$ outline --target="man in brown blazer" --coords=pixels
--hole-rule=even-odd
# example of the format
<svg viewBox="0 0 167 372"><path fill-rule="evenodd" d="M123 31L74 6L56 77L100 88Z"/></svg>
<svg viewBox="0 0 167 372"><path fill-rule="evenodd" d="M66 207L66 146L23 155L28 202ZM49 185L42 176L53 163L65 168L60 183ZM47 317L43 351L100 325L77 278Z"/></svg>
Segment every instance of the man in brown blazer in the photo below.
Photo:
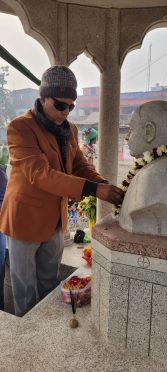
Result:
<svg viewBox="0 0 167 372"><path fill-rule="evenodd" d="M36 100L34 108L26 112L21 116L14 119L8 127L7 138L10 156L11 171L0 216L0 231L8 236L10 260L11 277L15 309L15 314L19 316L23 315L36 304L37 299L42 299L59 284L59 268L63 251L63 233L67 224L67 201L69 197L79 202L83 196L92 195L109 202L119 204L123 199L122 191L117 187L104 183L105 181L96 171L94 167L87 162L80 149L78 143L76 126L68 122L67 117L69 113L74 107L74 102L77 97L77 83L74 73L66 66L53 66L45 71L42 77L40 88L40 98Z"/></svg>

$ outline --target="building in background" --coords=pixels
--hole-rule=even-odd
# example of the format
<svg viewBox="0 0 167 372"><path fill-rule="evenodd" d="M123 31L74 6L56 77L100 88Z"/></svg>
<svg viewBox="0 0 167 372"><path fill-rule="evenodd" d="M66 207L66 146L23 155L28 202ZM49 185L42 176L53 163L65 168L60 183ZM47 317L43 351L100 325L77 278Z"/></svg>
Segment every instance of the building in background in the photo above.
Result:
<svg viewBox="0 0 167 372"><path fill-rule="evenodd" d="M156 86L151 88L151 91L143 92L133 92L121 93L120 98L120 111L119 134L119 147L118 156L119 160L128 160L130 159L128 147L125 138L128 131L128 124L132 113L135 108L141 104L149 101L156 100L167 100L167 87L163 87L156 83ZM74 120L77 124L79 132L79 138L81 141L81 133L84 127L90 127L95 128L98 132L99 114L100 87L90 87L88 88L83 88L83 94L78 96L75 109L72 113L71 120Z"/></svg>
<svg viewBox="0 0 167 372"><path fill-rule="evenodd" d="M83 88L83 94L78 96L76 103L75 109L71 112L71 118L81 126L87 125L90 126L90 125L97 126L99 121L99 109L100 87L89 87L87 88ZM135 108L139 105L149 101L156 100L167 100L167 87L161 87L157 82L156 86L151 88L151 91L145 92L133 92L121 93L120 98L120 125L128 125L130 115ZM34 105L34 101L39 97L39 93L38 89L27 88L25 89L13 90L11 93L11 100L14 106L16 116L21 114L28 109Z"/></svg>
<svg viewBox="0 0 167 372"><path fill-rule="evenodd" d="M156 86L151 88L151 91L141 92L133 92L121 93L120 98L120 124L127 125L129 120L129 117L134 109L139 105L149 101L156 100L167 100L167 87L162 87L157 82ZM78 96L75 109L73 113L75 119L79 119L81 121L86 119L93 113L98 113L99 111L100 87L90 87L88 88L83 88L83 94Z"/></svg>
<svg viewBox="0 0 167 372"><path fill-rule="evenodd" d="M118 156L120 160L125 160L129 158L127 145L126 144L125 138L128 131L128 125L131 114L136 107L146 102L154 100L167 100L167 87L162 87L157 83L155 87L152 87L150 91L146 92L133 92L121 93L120 100L119 146ZM96 86L97 87L87 87L83 88L83 94L78 96L75 108L72 112L70 116L70 120L75 122L78 128L79 134L79 139L81 142L82 138L81 134L84 127L90 127L95 128L98 132L99 114L99 110L100 88ZM21 114L30 108L34 106L34 101L39 97L39 93L38 89L27 88L25 89L13 90L11 93L10 98L15 110L15 117ZM2 126L0 129L0 145L5 144L6 142L6 128Z"/></svg>
<svg viewBox="0 0 167 372"><path fill-rule="evenodd" d="M30 108L34 105L34 101L39 97L39 93L38 89L26 88L25 89L13 90L11 93L11 98L15 111L16 116L18 116Z"/></svg>
<svg viewBox="0 0 167 372"><path fill-rule="evenodd" d="M7 98L4 105L4 103L2 99L1 98L0 107L0 146L6 144L6 127L9 121L13 118L20 115L21 114L33 106L34 104L35 99L39 96L38 90L29 88L25 88L27 89L22 89L10 91L4 90L8 93ZM7 115L6 113L7 110Z"/></svg>

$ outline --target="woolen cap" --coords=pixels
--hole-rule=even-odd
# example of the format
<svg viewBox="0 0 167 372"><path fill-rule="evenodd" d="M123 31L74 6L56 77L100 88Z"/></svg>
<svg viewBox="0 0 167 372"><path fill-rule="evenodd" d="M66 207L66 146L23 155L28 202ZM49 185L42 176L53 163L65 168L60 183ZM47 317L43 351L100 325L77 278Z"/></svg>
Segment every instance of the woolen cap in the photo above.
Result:
<svg viewBox="0 0 167 372"><path fill-rule="evenodd" d="M89 144L91 140L96 139L97 137L97 131L93 128L84 128L82 131L82 133L85 138L87 143Z"/></svg>
<svg viewBox="0 0 167 372"><path fill-rule="evenodd" d="M40 86L39 91L41 97L51 97L66 98L70 98L75 101L77 97L77 82L76 78L74 74L67 66L61 65L56 65L54 66L49 68L43 73Z"/></svg>

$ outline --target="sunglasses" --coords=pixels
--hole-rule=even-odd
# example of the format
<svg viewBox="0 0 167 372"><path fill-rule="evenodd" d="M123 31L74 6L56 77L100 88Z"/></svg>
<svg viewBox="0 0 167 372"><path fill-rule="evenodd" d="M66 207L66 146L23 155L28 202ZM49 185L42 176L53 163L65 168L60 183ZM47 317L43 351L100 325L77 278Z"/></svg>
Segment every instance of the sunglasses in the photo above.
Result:
<svg viewBox="0 0 167 372"><path fill-rule="evenodd" d="M54 103L54 107L59 111L63 111L67 109L69 109L69 113L70 112L74 109L75 105L76 104L68 104L64 102L59 101L55 98L53 98Z"/></svg>

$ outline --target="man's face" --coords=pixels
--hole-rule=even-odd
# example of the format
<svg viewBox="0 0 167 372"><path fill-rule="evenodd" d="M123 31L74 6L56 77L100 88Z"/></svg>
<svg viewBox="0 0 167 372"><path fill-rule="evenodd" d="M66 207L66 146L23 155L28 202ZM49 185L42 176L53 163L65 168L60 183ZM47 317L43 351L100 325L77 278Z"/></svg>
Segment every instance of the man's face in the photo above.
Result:
<svg viewBox="0 0 167 372"><path fill-rule="evenodd" d="M50 120L54 122L55 124L60 125L62 124L69 114L69 108L68 106L65 110L61 111L54 106L54 98L48 97L50 98L46 97L45 98L41 98L41 103L43 107L43 111L44 111L46 117ZM56 101L65 103L69 105L75 104L74 103L74 101L72 99L68 98L59 98L55 97L55 99Z"/></svg>
<svg viewBox="0 0 167 372"><path fill-rule="evenodd" d="M148 145L146 141L146 136L145 129L144 120L141 119L139 115L139 111L137 108L132 115L129 125L129 131L126 137L127 142L129 147L130 153L130 155L135 157L137 158L141 157L142 153L147 150L147 147Z"/></svg>

